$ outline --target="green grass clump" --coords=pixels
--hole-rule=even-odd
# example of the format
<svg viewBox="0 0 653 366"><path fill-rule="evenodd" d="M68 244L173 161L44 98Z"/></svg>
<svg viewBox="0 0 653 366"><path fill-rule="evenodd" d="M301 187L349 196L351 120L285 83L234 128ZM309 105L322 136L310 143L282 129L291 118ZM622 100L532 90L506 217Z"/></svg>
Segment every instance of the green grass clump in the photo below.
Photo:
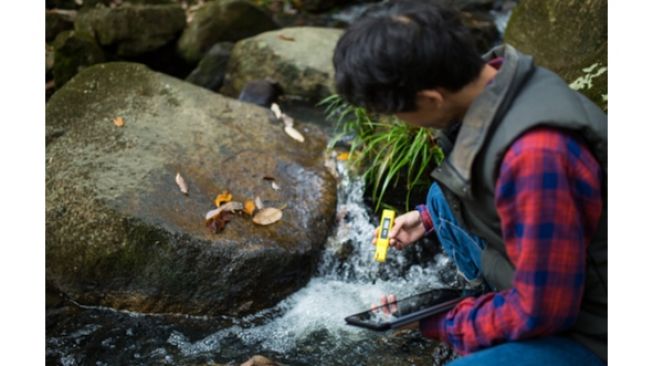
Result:
<svg viewBox="0 0 653 366"><path fill-rule="evenodd" d="M371 190L371 197L377 212L382 206L390 206L383 201L388 188L397 188L401 184L406 191L405 200L405 209L409 210L411 193L418 188L430 185L429 172L445 158L441 149L435 142L434 131L430 129L411 127L392 116L378 116L369 114L365 109L348 104L337 95L331 95L323 100L317 105L325 107L327 119L336 122L336 132L329 143L329 148L333 148L336 143L344 139L350 139L350 156L349 161L352 167L362 172L363 177Z"/></svg>

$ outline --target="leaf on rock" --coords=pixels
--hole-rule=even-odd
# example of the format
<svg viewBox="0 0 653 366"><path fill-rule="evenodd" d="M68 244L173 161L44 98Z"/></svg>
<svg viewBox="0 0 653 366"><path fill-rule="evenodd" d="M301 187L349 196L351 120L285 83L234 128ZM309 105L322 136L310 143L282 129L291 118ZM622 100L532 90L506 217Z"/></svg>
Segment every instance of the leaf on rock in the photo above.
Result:
<svg viewBox="0 0 653 366"><path fill-rule="evenodd" d="M274 190L276 191L280 189L280 187L277 183L276 185L276 182L272 181L271 185Z"/></svg>
<svg viewBox="0 0 653 366"><path fill-rule="evenodd" d="M180 190L183 194L188 195L188 187L185 181L178 171L175 180Z"/></svg>
<svg viewBox="0 0 653 366"><path fill-rule="evenodd" d="M343 152L339 154L338 154L336 158L340 161L345 161L349 159L349 152Z"/></svg>
<svg viewBox="0 0 653 366"><path fill-rule="evenodd" d="M298 141L303 143L304 142L304 138L302 134L291 126L285 126L284 129L285 132L292 138Z"/></svg>
<svg viewBox="0 0 653 366"><path fill-rule="evenodd" d="M260 210L264 208L263 202L259 196L258 195L255 199L255 205L258 210Z"/></svg>
<svg viewBox="0 0 653 366"><path fill-rule="evenodd" d="M227 191L223 191L223 193L219 194L214 201L216 207L220 207L220 205L224 202L228 202L232 200L232 195Z"/></svg>
<svg viewBox="0 0 653 366"><path fill-rule="evenodd" d="M282 113L278 104L274 103L272 103L270 108L277 119L281 119L282 117Z"/></svg>
<svg viewBox="0 0 653 366"><path fill-rule="evenodd" d="M278 36L279 39L286 41L291 41L291 42L295 41L295 38L281 34L281 35Z"/></svg>
<svg viewBox="0 0 653 366"><path fill-rule="evenodd" d="M257 213L253 218L253 223L260 225L269 225L274 223L278 221L282 218L282 211L276 208L268 207L269 208L264 208L257 212Z"/></svg>
<svg viewBox="0 0 653 366"><path fill-rule="evenodd" d="M206 226L210 229L212 233L217 234L223 230L225 226L232 218L232 214L223 210L217 215L206 221Z"/></svg>
<svg viewBox="0 0 653 366"><path fill-rule="evenodd" d="M121 117L116 117L113 121L114 125L118 127L123 127L125 123L123 118Z"/></svg>
<svg viewBox="0 0 653 366"><path fill-rule="evenodd" d="M263 176L263 179L269 181L273 181L276 179L272 176L271 176L265 175L267 176Z"/></svg>
<svg viewBox="0 0 653 366"><path fill-rule="evenodd" d="M285 127L293 127L294 121L294 119L284 113L282 113L281 117L283 121Z"/></svg>
<svg viewBox="0 0 653 366"><path fill-rule="evenodd" d="M252 216L256 208L255 202L252 200L247 200L244 202L244 206L243 211L249 215Z"/></svg>
<svg viewBox="0 0 653 366"><path fill-rule="evenodd" d="M206 213L205 218L206 220L210 220L220 214L220 213L224 211L228 211L235 212L233 211L243 210L243 204L239 202L233 201L234 202L229 202L222 205L221 206Z"/></svg>

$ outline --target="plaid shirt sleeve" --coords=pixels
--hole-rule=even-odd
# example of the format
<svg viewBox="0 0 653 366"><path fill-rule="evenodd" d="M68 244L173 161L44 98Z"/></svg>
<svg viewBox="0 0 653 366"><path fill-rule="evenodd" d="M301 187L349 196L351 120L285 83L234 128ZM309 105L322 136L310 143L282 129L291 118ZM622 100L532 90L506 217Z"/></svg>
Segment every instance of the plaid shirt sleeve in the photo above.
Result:
<svg viewBox="0 0 653 366"><path fill-rule="evenodd" d="M508 255L516 269L512 288L503 291L489 293L476 298L467 298L446 314L423 320L419 326L425 336L439 339L451 344L458 353L465 354L502 342L556 333L569 328L574 324L579 312L585 280L587 246L597 226L602 207L600 166L586 147L562 132L545 128L536 128L526 133L512 144L502 162L496 186L495 201L501 221L501 228Z"/></svg>

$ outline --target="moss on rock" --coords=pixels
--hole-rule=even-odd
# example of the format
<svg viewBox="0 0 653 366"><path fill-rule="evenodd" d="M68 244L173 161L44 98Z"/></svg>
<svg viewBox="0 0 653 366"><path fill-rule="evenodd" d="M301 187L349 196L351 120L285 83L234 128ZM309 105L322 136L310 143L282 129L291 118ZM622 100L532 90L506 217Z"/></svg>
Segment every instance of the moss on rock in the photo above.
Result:
<svg viewBox="0 0 653 366"><path fill-rule="evenodd" d="M533 56L537 64L548 68L557 73L571 85L580 78L592 78L591 88L587 82L579 90L597 104L607 110L607 71L592 77L600 68L607 68L607 0L572 1L554 0L548 1L522 0L513 11L505 33L505 41L523 52Z"/></svg>
<svg viewBox="0 0 653 366"><path fill-rule="evenodd" d="M92 65L103 62L105 58L103 50L99 47L91 36L83 32L65 31L58 35L53 44L54 48L54 52L52 68L55 83L59 88L63 85L81 70Z"/></svg>

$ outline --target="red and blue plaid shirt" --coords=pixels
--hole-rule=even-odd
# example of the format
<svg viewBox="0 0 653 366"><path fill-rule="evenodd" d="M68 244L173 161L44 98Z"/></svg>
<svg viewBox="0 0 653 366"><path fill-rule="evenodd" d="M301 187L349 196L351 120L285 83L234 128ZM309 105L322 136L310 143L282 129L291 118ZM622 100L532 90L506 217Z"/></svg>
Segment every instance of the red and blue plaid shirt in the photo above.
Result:
<svg viewBox="0 0 653 366"><path fill-rule="evenodd" d="M477 298L467 298L446 314L433 317L421 322L421 331L426 336L448 342L459 354L466 354L502 342L552 334L568 329L574 324L579 312L585 281L587 248L602 211L601 176L600 166L586 146L562 131L548 128L536 128L525 133L512 144L502 162L495 190L495 202L501 222L501 229L508 256L516 268L512 289L489 293Z"/></svg>

